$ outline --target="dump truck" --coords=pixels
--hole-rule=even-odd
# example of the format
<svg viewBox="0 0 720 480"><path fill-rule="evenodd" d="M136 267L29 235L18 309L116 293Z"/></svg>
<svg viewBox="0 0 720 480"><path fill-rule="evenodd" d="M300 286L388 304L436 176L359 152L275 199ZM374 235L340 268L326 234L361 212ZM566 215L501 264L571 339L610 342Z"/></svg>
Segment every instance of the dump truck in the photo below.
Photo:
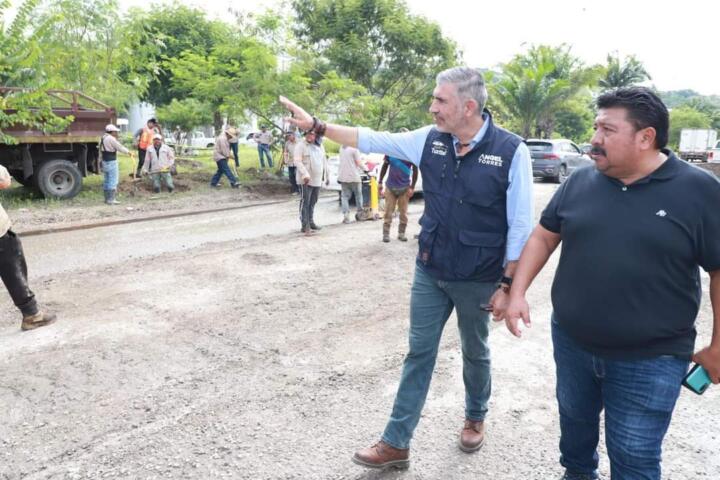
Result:
<svg viewBox="0 0 720 480"><path fill-rule="evenodd" d="M37 189L45 198L67 199L75 197L82 190L82 179L88 175L100 173L98 150L98 144L107 124L116 122L116 113L114 109L78 91L72 90L47 90L46 94L51 97L53 113L59 117L66 118L72 117L72 121L62 132L46 133L39 129L20 125L13 125L3 129L3 133L14 138L17 143L12 144L0 142L0 164L6 167L15 180L28 187ZM0 95L9 95L25 90L20 88L0 87ZM12 109L4 112L12 114Z"/></svg>

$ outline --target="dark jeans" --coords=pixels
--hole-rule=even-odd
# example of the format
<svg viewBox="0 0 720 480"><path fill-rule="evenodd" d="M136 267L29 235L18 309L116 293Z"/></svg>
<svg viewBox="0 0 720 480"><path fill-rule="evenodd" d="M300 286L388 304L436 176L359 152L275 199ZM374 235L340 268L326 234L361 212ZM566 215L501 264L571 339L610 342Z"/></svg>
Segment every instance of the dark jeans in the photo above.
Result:
<svg viewBox="0 0 720 480"><path fill-rule="evenodd" d="M138 162L137 166L136 175L139 176L141 175L141 170L144 164L146 154L146 150L138 148Z"/></svg>
<svg viewBox="0 0 720 480"><path fill-rule="evenodd" d="M29 316L34 315L39 312L34 294L29 288L27 278L27 267L21 243L15 233L8 229L8 232L0 238L0 276L8 291L14 303L20 310L24 316Z"/></svg>
<svg viewBox="0 0 720 480"><path fill-rule="evenodd" d="M229 143L234 159L236 168L237 167L239 167L238 145L238 144L239 143Z"/></svg>
<svg viewBox="0 0 720 480"><path fill-rule="evenodd" d="M314 224L314 209L318 199L320 188L302 184L301 186L300 209L301 228L304 232L309 229L311 224Z"/></svg>
<svg viewBox="0 0 720 480"><path fill-rule="evenodd" d="M231 170L228 164L228 159L222 159L216 161L217 167L217 171L213 176L211 180L211 186L216 186L220 180L223 174L229 179L231 185L235 185L239 183L238 179L235 176Z"/></svg>
<svg viewBox="0 0 720 480"><path fill-rule="evenodd" d="M296 167L291 165L288 169L289 179L291 187L291 192L295 193L300 191L299 187L297 183L296 172Z"/></svg>
<svg viewBox="0 0 720 480"><path fill-rule="evenodd" d="M605 409L605 430L606 444L611 466L612 480L660 480L661 447L689 362L672 356L665 356L636 360L611 360L596 356L583 349L553 321L552 333L557 379L556 391L559 408L561 433L560 446L561 456L560 463L572 474L583 474L595 476L598 464L599 418L601 411Z"/></svg>

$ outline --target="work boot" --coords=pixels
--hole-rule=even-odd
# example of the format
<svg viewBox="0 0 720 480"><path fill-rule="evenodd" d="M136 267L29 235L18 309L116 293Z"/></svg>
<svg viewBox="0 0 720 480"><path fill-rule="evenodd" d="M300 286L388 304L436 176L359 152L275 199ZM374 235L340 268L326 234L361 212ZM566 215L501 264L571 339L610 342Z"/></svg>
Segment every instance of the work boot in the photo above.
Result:
<svg viewBox="0 0 720 480"><path fill-rule="evenodd" d="M383 224L383 230L382 241L386 243L390 243L390 226L388 225Z"/></svg>
<svg viewBox="0 0 720 480"><path fill-rule="evenodd" d="M343 216L343 220L342 222L343 224L347 224L351 223L350 216L349 217L349 212L345 212Z"/></svg>
<svg viewBox="0 0 720 480"><path fill-rule="evenodd" d="M475 421L466 419L462 431L461 431L458 445L461 450L466 453L472 453L480 449L483 445L485 441L484 426L484 421Z"/></svg>
<svg viewBox="0 0 720 480"><path fill-rule="evenodd" d="M168 187L168 192L172 194L174 192L174 188L172 187Z"/></svg>
<svg viewBox="0 0 720 480"><path fill-rule="evenodd" d="M109 204L110 204L110 191L108 190L104 190L104 203Z"/></svg>
<svg viewBox="0 0 720 480"><path fill-rule="evenodd" d="M310 229L313 230L318 231L322 229L323 228L317 225L313 222L311 222L310 225Z"/></svg>
<svg viewBox="0 0 720 480"><path fill-rule="evenodd" d="M405 469L409 467L409 449L398 449L391 446L383 441L380 441L370 447L359 450L353 455L352 460L356 464L367 467L381 469L390 467L400 469Z"/></svg>
<svg viewBox="0 0 720 480"><path fill-rule="evenodd" d="M106 203L110 205L116 205L120 203L120 202L116 200L116 194L117 190L113 189L108 191L108 199L107 197Z"/></svg>
<svg viewBox="0 0 720 480"><path fill-rule="evenodd" d="M33 315L25 316L24 315L21 326L21 330L25 331L30 330L44 326L54 322L56 319L56 315L52 313L45 313L41 311Z"/></svg>
<svg viewBox="0 0 720 480"><path fill-rule="evenodd" d="M405 224L400 224L398 230L398 240L405 242L408 240L405 234L406 229L407 225Z"/></svg>
<svg viewBox="0 0 720 480"><path fill-rule="evenodd" d="M153 192L157 194L159 194L161 192L161 188L159 187L153 187Z"/></svg>

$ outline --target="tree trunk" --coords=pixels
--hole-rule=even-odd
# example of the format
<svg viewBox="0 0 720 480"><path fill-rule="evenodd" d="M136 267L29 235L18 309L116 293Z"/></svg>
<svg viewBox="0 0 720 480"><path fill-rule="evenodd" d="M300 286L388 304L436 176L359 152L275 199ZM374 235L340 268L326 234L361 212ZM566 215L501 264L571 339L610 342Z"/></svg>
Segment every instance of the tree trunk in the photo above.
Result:
<svg viewBox="0 0 720 480"><path fill-rule="evenodd" d="M213 124L215 132L215 137L219 136L222 132L223 122L223 120L221 112L217 110L213 112Z"/></svg>

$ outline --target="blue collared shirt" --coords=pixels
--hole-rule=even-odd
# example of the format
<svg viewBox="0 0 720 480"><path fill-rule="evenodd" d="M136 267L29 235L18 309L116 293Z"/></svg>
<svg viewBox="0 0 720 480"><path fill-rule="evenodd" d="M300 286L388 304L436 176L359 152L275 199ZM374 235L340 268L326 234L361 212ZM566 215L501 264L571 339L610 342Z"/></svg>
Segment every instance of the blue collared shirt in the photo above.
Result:
<svg viewBox="0 0 720 480"><path fill-rule="evenodd" d="M532 230L534 209L532 188L533 182L531 158L530 153L525 143L520 143L513 157L508 176L509 184L506 203L508 229L506 248L506 261L517 261L522 250ZM419 167L427 136L434 126L430 125L413 131L397 133L377 132L367 128L359 128L358 137L358 149L364 153L380 153L408 160ZM469 144L471 149L481 141L486 132L488 124L487 120ZM459 143L458 139L453 136L453 141L456 147Z"/></svg>

